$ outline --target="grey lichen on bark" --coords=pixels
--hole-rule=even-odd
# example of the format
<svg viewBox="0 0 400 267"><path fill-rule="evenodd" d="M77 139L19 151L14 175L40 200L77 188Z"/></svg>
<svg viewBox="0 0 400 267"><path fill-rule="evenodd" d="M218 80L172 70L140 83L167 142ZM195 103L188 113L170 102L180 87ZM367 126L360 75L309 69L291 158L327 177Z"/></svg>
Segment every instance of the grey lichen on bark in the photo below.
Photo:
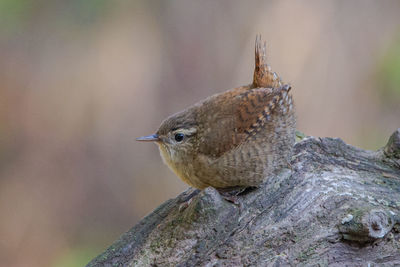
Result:
<svg viewBox="0 0 400 267"><path fill-rule="evenodd" d="M400 265L400 128L390 138L388 144L379 151L365 151L346 144L341 139L305 137L296 144L291 164L292 170L286 169L276 176L268 177L267 182L258 188L244 193L238 197L239 205L226 201L214 188L208 188L202 191L189 189L173 199L167 201L141 221L101 254L90 262L87 266L241 266L245 265L272 266L327 266L363 266ZM179 208L190 199L192 199L186 209Z"/></svg>

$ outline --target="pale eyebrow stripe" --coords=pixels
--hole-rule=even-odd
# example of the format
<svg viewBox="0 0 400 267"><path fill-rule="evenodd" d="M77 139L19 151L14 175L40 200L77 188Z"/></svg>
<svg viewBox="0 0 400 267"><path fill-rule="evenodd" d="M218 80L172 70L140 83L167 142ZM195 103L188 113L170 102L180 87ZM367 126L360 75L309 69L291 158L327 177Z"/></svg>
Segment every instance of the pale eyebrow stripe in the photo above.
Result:
<svg viewBox="0 0 400 267"><path fill-rule="evenodd" d="M192 135L196 133L197 131L197 129L193 127L191 128L181 128L174 131L175 134L175 132L180 133L182 133L186 135Z"/></svg>

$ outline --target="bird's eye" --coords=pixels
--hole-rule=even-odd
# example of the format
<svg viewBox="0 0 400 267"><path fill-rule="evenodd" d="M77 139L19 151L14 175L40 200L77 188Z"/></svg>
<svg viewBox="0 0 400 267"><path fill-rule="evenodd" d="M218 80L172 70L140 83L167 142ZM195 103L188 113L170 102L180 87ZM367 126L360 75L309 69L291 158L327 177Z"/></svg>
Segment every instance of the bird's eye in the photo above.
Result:
<svg viewBox="0 0 400 267"><path fill-rule="evenodd" d="M176 133L178 134L175 134L174 139L175 137L175 141L179 142L183 141L184 137L184 134L180 133Z"/></svg>

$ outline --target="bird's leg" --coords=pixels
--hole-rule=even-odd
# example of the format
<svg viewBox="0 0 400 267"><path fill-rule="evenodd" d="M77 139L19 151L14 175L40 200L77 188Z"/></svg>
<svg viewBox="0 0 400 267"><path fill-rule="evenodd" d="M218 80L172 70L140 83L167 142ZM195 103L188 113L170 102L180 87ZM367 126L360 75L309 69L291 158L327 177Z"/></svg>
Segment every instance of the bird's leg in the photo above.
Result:
<svg viewBox="0 0 400 267"><path fill-rule="evenodd" d="M195 196L200 192L200 190L192 188L190 190L186 191L184 195L182 197L180 201L181 201L181 203L178 208L179 212L181 212L187 208L190 204Z"/></svg>
<svg viewBox="0 0 400 267"><path fill-rule="evenodd" d="M193 197L188 200L180 204L178 209L179 211L180 212L181 212L187 208L189 206L193 199Z"/></svg>
<svg viewBox="0 0 400 267"><path fill-rule="evenodd" d="M236 205L241 205L241 204L238 199L238 196L243 195L253 190L258 187L230 187L228 188L221 188L217 189L221 196L226 200Z"/></svg>
<svg viewBox="0 0 400 267"><path fill-rule="evenodd" d="M237 194L233 193L233 194L230 192L222 191L224 192L219 191L220 195L227 201L233 203L233 204L238 205L240 204L238 200Z"/></svg>

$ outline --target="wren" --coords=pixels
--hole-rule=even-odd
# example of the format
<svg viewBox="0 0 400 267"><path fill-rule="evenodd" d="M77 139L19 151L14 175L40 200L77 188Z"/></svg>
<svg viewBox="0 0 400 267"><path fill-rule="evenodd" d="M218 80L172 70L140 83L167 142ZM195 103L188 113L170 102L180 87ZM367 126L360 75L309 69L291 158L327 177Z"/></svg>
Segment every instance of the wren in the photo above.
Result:
<svg viewBox="0 0 400 267"><path fill-rule="evenodd" d="M255 68L252 84L232 89L209 97L165 119L155 134L138 138L137 141L153 141L158 145L164 162L185 182L191 186L200 189L211 186L218 189L255 186L261 184L280 169L289 165L295 140L295 118L292 98L290 94L291 86L283 83L276 73L271 71L271 67L266 62L266 44L261 45L261 37L257 36L255 46Z"/></svg>

